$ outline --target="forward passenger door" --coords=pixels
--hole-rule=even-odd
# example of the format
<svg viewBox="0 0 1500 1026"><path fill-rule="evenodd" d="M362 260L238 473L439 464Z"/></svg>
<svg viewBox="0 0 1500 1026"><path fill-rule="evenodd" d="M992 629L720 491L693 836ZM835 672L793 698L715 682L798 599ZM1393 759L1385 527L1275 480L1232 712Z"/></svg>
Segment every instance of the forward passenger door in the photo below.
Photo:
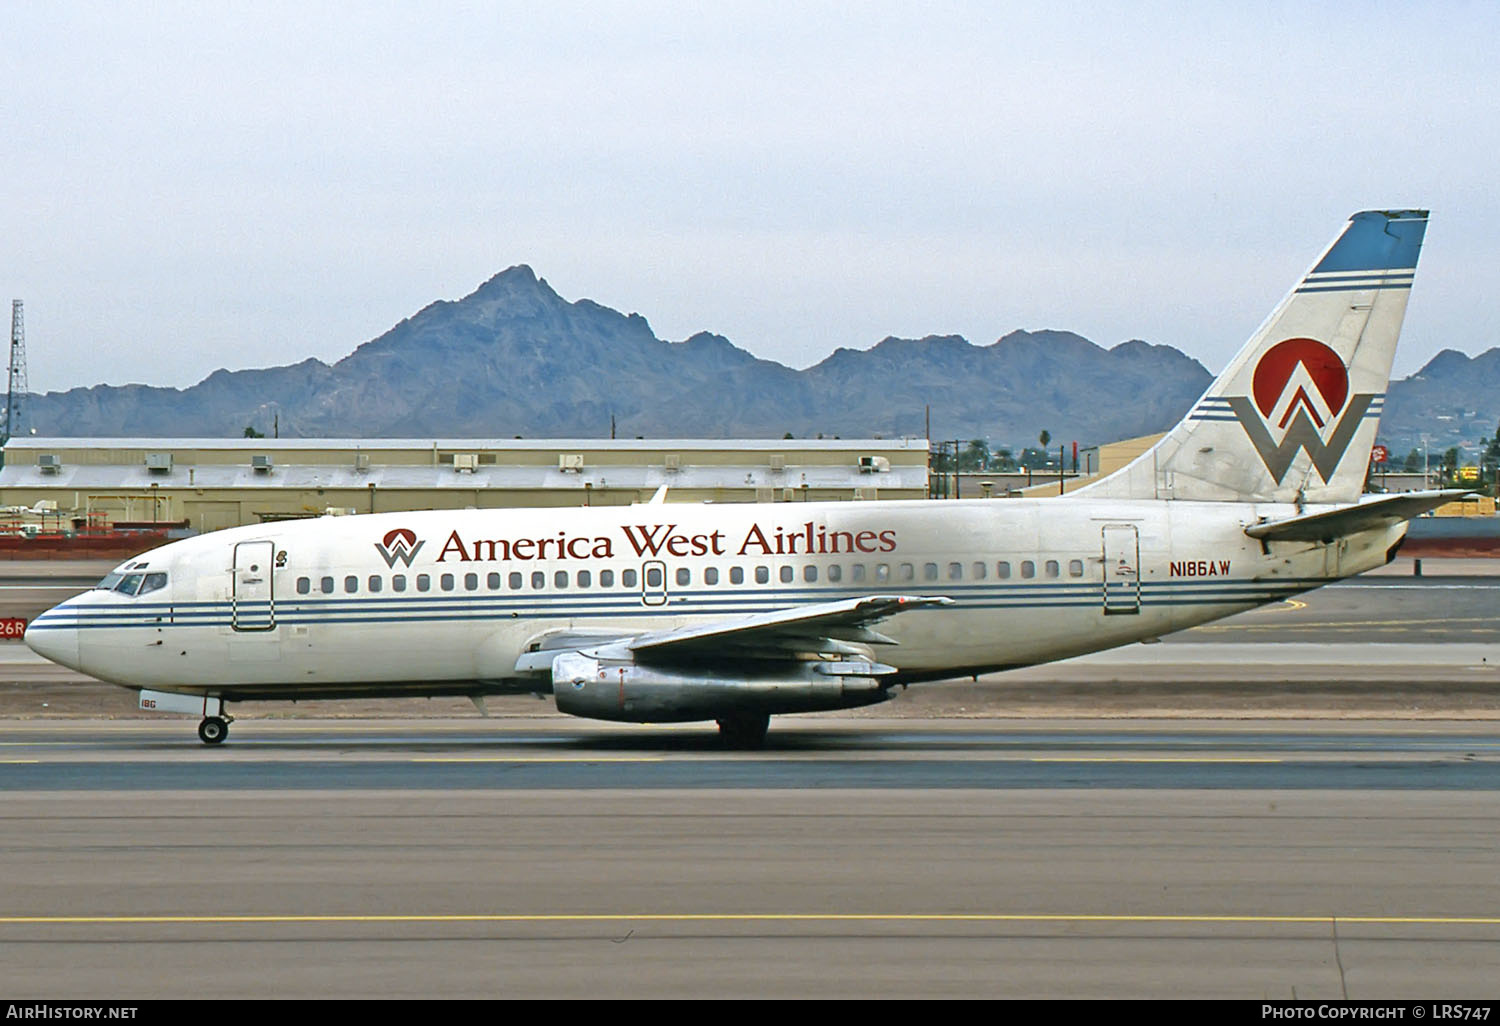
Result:
<svg viewBox="0 0 1500 1026"><path fill-rule="evenodd" d="M273 581L274 542L266 541L242 543L235 545L232 592L232 624L235 631L266 631L275 628Z"/></svg>

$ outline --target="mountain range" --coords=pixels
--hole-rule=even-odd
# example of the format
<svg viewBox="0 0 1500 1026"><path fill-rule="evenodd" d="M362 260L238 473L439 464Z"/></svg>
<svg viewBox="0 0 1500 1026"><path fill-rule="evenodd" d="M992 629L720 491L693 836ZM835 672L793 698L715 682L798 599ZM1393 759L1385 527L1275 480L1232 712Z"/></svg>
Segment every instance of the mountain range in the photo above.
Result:
<svg viewBox="0 0 1500 1026"><path fill-rule="evenodd" d="M612 427L619 437L899 437L930 434L935 438L988 438L994 447L1031 445L1044 429L1058 442L1098 443L1164 430L1181 417L1212 379L1206 368L1173 347L1131 340L1107 349L1067 331L1014 331L988 346L976 346L961 337L887 338L867 350L842 349L801 371L757 357L706 331L679 342L661 341L640 314L624 314L588 300L567 301L522 264L494 276L461 301L436 301L331 365L312 358L290 366L214 373L188 389L101 385L31 396L26 417L39 436L240 437L246 427L290 437L608 437ZM1390 389L1380 437L1396 453L1425 444L1437 450L1490 435L1500 418L1500 348L1473 358L1448 350Z"/></svg>

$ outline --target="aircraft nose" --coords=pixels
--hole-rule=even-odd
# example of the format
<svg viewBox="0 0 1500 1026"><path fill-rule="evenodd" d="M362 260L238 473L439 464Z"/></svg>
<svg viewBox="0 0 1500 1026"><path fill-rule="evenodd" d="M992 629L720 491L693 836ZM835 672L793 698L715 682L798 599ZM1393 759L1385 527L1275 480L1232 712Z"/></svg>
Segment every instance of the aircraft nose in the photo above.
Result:
<svg viewBox="0 0 1500 1026"><path fill-rule="evenodd" d="M59 606L42 614L29 624L23 637L25 644L44 658L72 669L79 669L79 633L73 618L63 607Z"/></svg>

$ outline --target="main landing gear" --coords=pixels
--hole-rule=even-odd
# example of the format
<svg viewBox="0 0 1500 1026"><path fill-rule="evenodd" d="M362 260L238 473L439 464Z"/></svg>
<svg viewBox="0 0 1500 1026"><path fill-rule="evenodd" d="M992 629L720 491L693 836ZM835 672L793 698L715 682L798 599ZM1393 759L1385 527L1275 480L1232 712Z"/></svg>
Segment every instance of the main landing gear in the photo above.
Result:
<svg viewBox="0 0 1500 1026"><path fill-rule="evenodd" d="M198 734L202 742L207 745L216 745L221 743L227 738L230 720L222 716L207 716L199 723Z"/></svg>
<svg viewBox="0 0 1500 1026"><path fill-rule="evenodd" d="M727 747L738 749L758 749L763 745L768 729L770 718L768 714L734 714L717 719L721 739Z"/></svg>

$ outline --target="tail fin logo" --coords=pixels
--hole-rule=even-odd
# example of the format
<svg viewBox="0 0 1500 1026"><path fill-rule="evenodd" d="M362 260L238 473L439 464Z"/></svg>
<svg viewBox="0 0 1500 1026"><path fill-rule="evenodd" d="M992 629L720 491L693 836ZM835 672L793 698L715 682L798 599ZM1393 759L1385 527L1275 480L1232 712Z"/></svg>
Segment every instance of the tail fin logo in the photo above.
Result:
<svg viewBox="0 0 1500 1026"><path fill-rule="evenodd" d="M388 567L393 569L398 561L409 568L424 543L418 540L414 532L405 528L398 528L392 530L385 535L381 542L377 542L374 546L385 561Z"/></svg>
<svg viewBox="0 0 1500 1026"><path fill-rule="evenodd" d="M1323 482L1330 483L1360 424L1377 398L1376 394L1350 394L1347 368L1334 350L1315 339L1299 337L1284 340L1263 353L1252 377L1252 396L1227 397L1227 402L1275 481L1281 484L1299 450L1306 450Z"/></svg>

